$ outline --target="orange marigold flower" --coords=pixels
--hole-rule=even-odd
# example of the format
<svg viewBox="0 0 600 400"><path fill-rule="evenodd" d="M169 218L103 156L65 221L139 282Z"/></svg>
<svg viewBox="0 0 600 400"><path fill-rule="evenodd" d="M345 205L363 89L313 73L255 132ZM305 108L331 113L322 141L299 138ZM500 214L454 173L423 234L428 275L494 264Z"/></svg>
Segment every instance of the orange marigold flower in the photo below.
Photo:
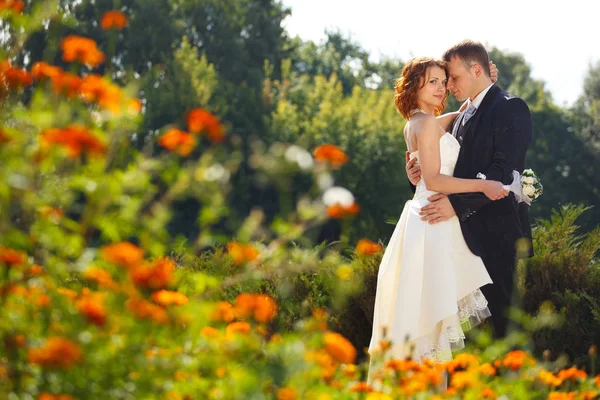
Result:
<svg viewBox="0 0 600 400"><path fill-rule="evenodd" d="M538 375L538 378L549 386L554 386L556 387L561 385L562 384L562 380L555 376L552 372L544 370L541 370Z"/></svg>
<svg viewBox="0 0 600 400"><path fill-rule="evenodd" d="M29 362L45 367L59 368L64 369L70 368L81 361L83 357L83 353L79 345L63 337L49 337L42 347L29 349L28 358Z"/></svg>
<svg viewBox="0 0 600 400"><path fill-rule="evenodd" d="M278 310L278 306L276 302L269 296L260 294L256 296L255 305L254 315L254 319L259 322L268 322L272 320L276 315Z"/></svg>
<svg viewBox="0 0 600 400"><path fill-rule="evenodd" d="M0 80L2 84L7 86L10 89L18 89L27 86L31 85L33 81L33 76L27 71L23 69L15 67L11 67L9 62L8 64L5 63L1 69L0 67Z"/></svg>
<svg viewBox="0 0 600 400"><path fill-rule="evenodd" d="M596 386L600 388L600 374L598 374L594 379L594 384L595 382Z"/></svg>
<svg viewBox="0 0 600 400"><path fill-rule="evenodd" d="M598 393L598 392L592 390L588 390L590 391L581 392L579 396L582 400L592 400L597 398L599 394Z"/></svg>
<svg viewBox="0 0 600 400"><path fill-rule="evenodd" d="M76 301L76 307L80 313L84 315L89 322L99 326L104 326L107 318L107 312L104 307L104 297L102 293L94 292L89 292Z"/></svg>
<svg viewBox="0 0 600 400"><path fill-rule="evenodd" d="M136 266L130 269L130 276L132 280L138 287L154 289L161 289L167 287L172 280L175 265L172 260L162 257L149 264Z"/></svg>
<svg viewBox="0 0 600 400"><path fill-rule="evenodd" d="M168 130L165 134L160 137L158 141L159 145L167 149L172 152L175 152L184 157L189 155L193 150L196 144L196 138L192 134L182 131L178 129L173 128Z"/></svg>
<svg viewBox="0 0 600 400"><path fill-rule="evenodd" d="M11 141L12 139L6 132L6 131L0 128L0 144L3 143L7 143Z"/></svg>
<svg viewBox="0 0 600 400"><path fill-rule="evenodd" d="M507 368L515 371L519 370L525 363L532 364L536 362L530 358L527 353L521 350L515 350L506 354L502 361L502 365Z"/></svg>
<svg viewBox="0 0 600 400"><path fill-rule="evenodd" d="M558 378L564 381L564 380L568 380L587 379L587 374L585 371L572 367L571 368L560 370L558 374L557 375Z"/></svg>
<svg viewBox="0 0 600 400"><path fill-rule="evenodd" d="M235 310L233 306L229 303L224 301L220 301L222 302L217 303L215 310L212 314L211 319L218 321L230 322L235 319Z"/></svg>
<svg viewBox="0 0 600 400"><path fill-rule="evenodd" d="M52 84L52 88L56 94L63 94L70 98L77 96L80 92L83 80L79 77L73 74L64 72L52 77L51 76Z"/></svg>
<svg viewBox="0 0 600 400"><path fill-rule="evenodd" d="M169 318L167 313L165 309L159 306L142 299L131 299L127 301L127 306L128 310L138 318L143 319L149 319L159 324L164 324L168 322Z"/></svg>
<svg viewBox="0 0 600 400"><path fill-rule="evenodd" d="M449 373L454 373L456 369L460 368L465 369L469 367L478 365L479 361L477 357L471 354L464 353L459 354L452 360L446 365L446 368Z"/></svg>
<svg viewBox="0 0 600 400"><path fill-rule="evenodd" d="M332 332L326 332L324 338L324 347L328 354L336 361L340 363L353 364L356 358L356 350L350 341L340 334Z"/></svg>
<svg viewBox="0 0 600 400"><path fill-rule="evenodd" d="M41 216L55 220L55 221L59 219L64 215L63 210L59 208L55 208L47 205L41 206L38 210Z"/></svg>
<svg viewBox="0 0 600 400"><path fill-rule="evenodd" d="M221 332L215 328L210 326L206 326L202 328L200 332L200 336L207 337L216 337L220 336Z"/></svg>
<svg viewBox="0 0 600 400"><path fill-rule="evenodd" d="M253 313L255 309L256 305L256 296L253 294L245 293L241 293L236 297L235 304L235 309L234 307L236 317L241 318L246 318L250 317Z"/></svg>
<svg viewBox="0 0 600 400"><path fill-rule="evenodd" d="M66 394L61 394L55 395L45 392L44 392L39 395L38 400L73 400L75 399L71 396Z"/></svg>
<svg viewBox="0 0 600 400"><path fill-rule="evenodd" d="M547 400L574 400L576 395L575 392L550 392L549 396L548 394Z"/></svg>
<svg viewBox="0 0 600 400"><path fill-rule="evenodd" d="M177 292L173 291L164 290L160 290L152 293L152 299L156 302L164 306L173 304L178 305L182 305L188 303L189 301L188 297L182 293Z"/></svg>
<svg viewBox="0 0 600 400"><path fill-rule="evenodd" d="M102 257L106 260L115 264L126 267L132 267L140 264L143 260L144 251L138 247L129 242L121 242L102 247L101 249Z"/></svg>
<svg viewBox="0 0 600 400"><path fill-rule="evenodd" d="M316 161L327 163L330 163L332 167L336 168L340 167L348 162L349 158L340 148L334 145L330 144L324 144L317 147L313 150L313 155Z"/></svg>
<svg viewBox="0 0 600 400"><path fill-rule="evenodd" d="M110 288L115 288L117 285L115 281L113 280L111 275L108 271L95 267L89 267L84 273L85 279L92 281L97 282L97 284L103 287Z"/></svg>
<svg viewBox="0 0 600 400"><path fill-rule="evenodd" d="M62 287L57 289L57 293L61 294L67 297L71 300L75 300L78 296L78 293L75 291L70 289L64 288L63 289Z"/></svg>
<svg viewBox="0 0 600 400"><path fill-rule="evenodd" d="M14 14L19 14L23 11L24 5L23 1L17 0L0 0L0 10L4 10L7 9L11 10Z"/></svg>
<svg viewBox="0 0 600 400"><path fill-rule="evenodd" d="M458 371L453 374L451 378L451 387L455 389L460 390L472 387L477 383L477 379L476 375L471 372L465 371Z"/></svg>
<svg viewBox="0 0 600 400"><path fill-rule="evenodd" d="M250 333L251 329L250 325L248 323L241 321L237 321L239 322L233 322L229 324L226 328L226 335L230 337L237 333L247 335Z"/></svg>
<svg viewBox="0 0 600 400"><path fill-rule="evenodd" d="M399 372L404 372L413 371L415 372L420 370L420 366L418 362L411 360L397 359L393 359L386 362L385 367L393 370Z"/></svg>
<svg viewBox="0 0 600 400"><path fill-rule="evenodd" d="M186 116L186 122L188 129L191 133L200 133L205 130L207 135L212 142L219 143L223 141L225 136L222 127L221 123L216 116L205 110L200 108L189 110Z"/></svg>
<svg viewBox="0 0 600 400"><path fill-rule="evenodd" d="M101 22L101 28L104 30L114 29L119 30L123 29L127 24L127 17L121 12L116 10L112 10L104 13Z"/></svg>
<svg viewBox="0 0 600 400"><path fill-rule="evenodd" d="M495 399L497 398L497 394L489 387L485 387L480 391L481 398L490 399Z"/></svg>
<svg viewBox="0 0 600 400"><path fill-rule="evenodd" d="M57 144L65 148L70 158L78 158L83 151L89 154L104 154L106 150L106 145L93 135L87 127L77 124L72 124L65 128L53 128L42 132L41 137L44 144L47 145Z"/></svg>
<svg viewBox="0 0 600 400"><path fill-rule="evenodd" d="M50 305L51 301L50 297L48 295L44 294L40 294L36 296L35 302L36 306L41 307L45 307L49 305Z"/></svg>
<svg viewBox="0 0 600 400"><path fill-rule="evenodd" d="M25 263L27 259L27 256L25 252L15 250L11 248L5 247L0 245L0 263L3 263L9 266L20 265Z"/></svg>
<svg viewBox="0 0 600 400"><path fill-rule="evenodd" d="M18 335L9 335L5 337L5 341L4 343L6 347L10 349L17 348L24 348L27 341L25 336L21 334L16 334Z"/></svg>
<svg viewBox="0 0 600 400"><path fill-rule="evenodd" d="M32 75L35 80L54 79L65 72L59 67L51 65L45 62L35 62L32 67Z"/></svg>
<svg viewBox="0 0 600 400"><path fill-rule="evenodd" d="M61 48L63 52L63 56L62 57L65 62L71 62L78 61L86 65L91 68L96 67L104 62L105 58L105 54L98 49L95 41L91 39L74 35L70 35L63 39L61 43Z"/></svg>
<svg viewBox="0 0 600 400"><path fill-rule="evenodd" d="M496 374L496 369L489 363L483 363L479 368L479 372L484 375L487 375L492 376Z"/></svg>
<svg viewBox="0 0 600 400"><path fill-rule="evenodd" d="M360 208L357 203L354 203L349 206L345 206L340 204L336 204L328 207L327 212L329 218L340 219L344 218L349 216L356 215L360 212Z"/></svg>
<svg viewBox="0 0 600 400"><path fill-rule="evenodd" d="M361 392L365 393L372 392L373 388L366 382L359 382L355 384L350 388L351 393L352 392Z"/></svg>
<svg viewBox="0 0 600 400"><path fill-rule="evenodd" d="M230 242L227 246L228 253L232 258L235 264L240 265L254 260L258 258L259 252L256 248L248 244L243 244L236 242Z"/></svg>
<svg viewBox="0 0 600 400"><path fill-rule="evenodd" d="M277 391L277 400L296 400L298 397L297 391L293 388L289 387L285 387L280 389Z"/></svg>
<svg viewBox="0 0 600 400"><path fill-rule="evenodd" d="M361 256L366 255L374 255L379 253L383 250L383 246L370 240L366 239L360 239L357 244L355 251L357 255Z"/></svg>

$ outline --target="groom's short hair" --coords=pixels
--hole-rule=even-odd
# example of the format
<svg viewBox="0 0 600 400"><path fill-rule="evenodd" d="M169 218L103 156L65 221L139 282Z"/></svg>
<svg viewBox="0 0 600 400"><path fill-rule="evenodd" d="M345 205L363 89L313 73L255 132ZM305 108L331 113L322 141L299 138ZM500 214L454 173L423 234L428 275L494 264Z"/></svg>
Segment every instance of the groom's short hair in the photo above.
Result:
<svg viewBox="0 0 600 400"><path fill-rule="evenodd" d="M443 61L449 62L454 56L458 57L466 63L469 68L474 64L478 64L481 66L488 77L490 76L489 59L488 53L484 46L479 42L471 40L464 40L451 47L443 55Z"/></svg>

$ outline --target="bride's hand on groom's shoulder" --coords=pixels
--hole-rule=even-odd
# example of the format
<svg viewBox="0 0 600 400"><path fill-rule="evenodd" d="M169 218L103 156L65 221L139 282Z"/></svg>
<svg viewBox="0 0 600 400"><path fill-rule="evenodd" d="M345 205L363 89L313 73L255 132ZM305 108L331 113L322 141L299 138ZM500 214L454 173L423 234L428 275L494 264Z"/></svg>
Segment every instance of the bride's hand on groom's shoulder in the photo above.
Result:
<svg viewBox="0 0 600 400"><path fill-rule="evenodd" d="M495 63L492 63L494 62L490 60L489 62L490 72L490 78L493 83L496 83L498 80L498 69Z"/></svg>

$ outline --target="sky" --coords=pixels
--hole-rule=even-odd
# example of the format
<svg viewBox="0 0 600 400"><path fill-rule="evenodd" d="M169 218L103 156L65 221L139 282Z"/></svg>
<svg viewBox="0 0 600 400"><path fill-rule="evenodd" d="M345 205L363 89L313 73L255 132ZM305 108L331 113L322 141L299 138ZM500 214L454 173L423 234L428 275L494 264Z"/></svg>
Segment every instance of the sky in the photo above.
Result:
<svg viewBox="0 0 600 400"><path fill-rule="evenodd" d="M324 37L325 28L338 29L370 52L372 61L384 57L398 58L405 60L415 56L440 57L446 48L466 38L477 40L489 47L496 47L503 51L521 53L530 66L533 78L543 80L557 105L570 106L583 92L583 82L590 65L600 62L600 0L510 0L496 1L474 0L458 2L443 0L408 1L404 0L282 0L283 4L291 8L292 14L283 23L290 35L319 43Z"/></svg>

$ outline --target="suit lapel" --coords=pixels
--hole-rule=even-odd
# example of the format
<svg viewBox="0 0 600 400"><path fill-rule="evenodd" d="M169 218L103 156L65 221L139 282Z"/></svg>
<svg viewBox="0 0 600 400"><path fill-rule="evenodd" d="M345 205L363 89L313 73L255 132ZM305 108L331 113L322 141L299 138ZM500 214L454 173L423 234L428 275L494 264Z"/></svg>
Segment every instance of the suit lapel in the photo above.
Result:
<svg viewBox="0 0 600 400"><path fill-rule="evenodd" d="M496 96L501 90L497 85L493 85L488 91L482 101L474 115L467 121L464 128L463 141L469 137L475 134L477 129L478 123L481 117L485 111L490 105L493 101Z"/></svg>

